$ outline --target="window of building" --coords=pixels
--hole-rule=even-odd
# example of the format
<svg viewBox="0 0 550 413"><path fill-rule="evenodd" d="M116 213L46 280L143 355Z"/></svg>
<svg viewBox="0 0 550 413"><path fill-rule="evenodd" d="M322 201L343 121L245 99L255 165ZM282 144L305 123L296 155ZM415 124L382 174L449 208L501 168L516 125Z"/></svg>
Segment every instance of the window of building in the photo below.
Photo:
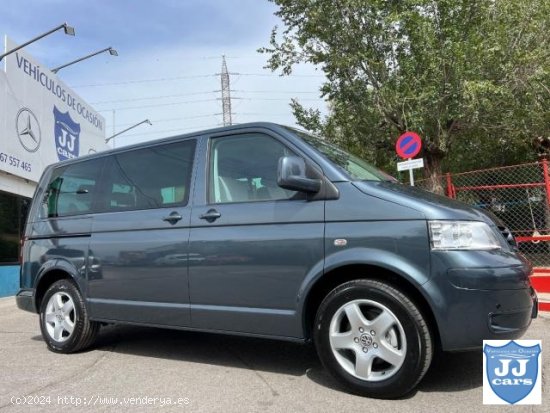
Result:
<svg viewBox="0 0 550 413"><path fill-rule="evenodd" d="M196 140L187 140L181 142L151 147L122 153L108 158L105 176L105 191L99 206L100 210L111 211L136 210L168 207L187 204L188 199Z"/></svg>
<svg viewBox="0 0 550 413"><path fill-rule="evenodd" d="M30 204L30 199L13 194L4 192L0 192L0 264L14 264L18 263L20 240L22 236L27 215Z"/></svg>
<svg viewBox="0 0 550 413"><path fill-rule="evenodd" d="M269 200L279 200L290 199L297 196L297 192L284 189L277 185L277 175L279 158L292 154L282 143L266 135L260 134L244 134L227 137L212 139L210 158L210 202L217 203L246 202Z"/></svg>

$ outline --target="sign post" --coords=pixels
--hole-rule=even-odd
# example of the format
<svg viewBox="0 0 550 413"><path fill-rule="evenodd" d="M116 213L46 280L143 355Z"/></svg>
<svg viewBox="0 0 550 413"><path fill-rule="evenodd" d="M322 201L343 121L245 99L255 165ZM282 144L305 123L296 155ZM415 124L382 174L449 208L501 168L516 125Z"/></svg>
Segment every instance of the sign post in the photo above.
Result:
<svg viewBox="0 0 550 413"><path fill-rule="evenodd" d="M409 170L410 185L414 187L414 180L413 169L422 168L424 167L423 158L417 159L413 159L420 151L422 147L422 142L420 136L414 132L407 131L399 137L396 143L396 153L402 158L408 160L403 162L398 162L397 166L399 171Z"/></svg>

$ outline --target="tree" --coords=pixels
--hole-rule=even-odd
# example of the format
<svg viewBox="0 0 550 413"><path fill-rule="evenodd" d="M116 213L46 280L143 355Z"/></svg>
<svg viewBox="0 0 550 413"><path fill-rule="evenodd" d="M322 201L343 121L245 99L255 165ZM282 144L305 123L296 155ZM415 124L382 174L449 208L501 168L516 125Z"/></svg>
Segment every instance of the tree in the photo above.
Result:
<svg viewBox="0 0 550 413"><path fill-rule="evenodd" d="M398 135L407 130L417 131L424 140L425 173L431 189L442 192L438 178L445 163L452 166L465 160L480 165L499 154L498 163L528 154L529 141L539 136L550 136L550 65L549 30L550 2L536 0L271 0L280 7L276 13L285 26L283 30L273 29L269 46L258 50L269 55L267 67L288 76L295 65L305 61L317 65L328 78L319 92L330 104L330 114L323 118L318 111L305 108L295 99L291 103L297 122L304 127L336 141L382 165L388 165L393 158L393 145Z"/></svg>

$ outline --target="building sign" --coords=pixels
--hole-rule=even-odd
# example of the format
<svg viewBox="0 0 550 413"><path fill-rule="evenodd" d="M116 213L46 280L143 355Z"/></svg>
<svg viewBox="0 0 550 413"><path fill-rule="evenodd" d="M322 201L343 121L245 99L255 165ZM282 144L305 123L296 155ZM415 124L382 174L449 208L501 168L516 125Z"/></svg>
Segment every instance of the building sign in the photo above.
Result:
<svg viewBox="0 0 550 413"><path fill-rule="evenodd" d="M36 182L47 165L60 161L107 149L105 142L105 119L55 75L22 49L5 58L5 72L0 70L0 170ZM10 50L17 46L6 38L6 50Z"/></svg>

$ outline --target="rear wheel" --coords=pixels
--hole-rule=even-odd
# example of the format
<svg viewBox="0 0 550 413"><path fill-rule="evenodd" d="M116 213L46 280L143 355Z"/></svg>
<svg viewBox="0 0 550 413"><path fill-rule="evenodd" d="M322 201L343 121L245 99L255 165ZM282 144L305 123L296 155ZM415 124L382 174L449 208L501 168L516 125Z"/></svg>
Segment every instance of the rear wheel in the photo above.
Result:
<svg viewBox="0 0 550 413"><path fill-rule="evenodd" d="M372 280L354 280L339 286L329 293L320 306L316 317L314 339L319 356L326 369L352 392L370 397L385 398L394 398L402 396L411 391L423 377L431 362L433 349L431 336L426 322L416 305L403 293L389 284Z"/></svg>
<svg viewBox="0 0 550 413"><path fill-rule="evenodd" d="M46 292L41 303L40 316L40 324L42 335L49 349L54 352L67 353L75 352L84 349L92 344L99 330L99 324L89 320L88 315L83 298L73 281L67 279L63 279L52 284Z"/></svg>

